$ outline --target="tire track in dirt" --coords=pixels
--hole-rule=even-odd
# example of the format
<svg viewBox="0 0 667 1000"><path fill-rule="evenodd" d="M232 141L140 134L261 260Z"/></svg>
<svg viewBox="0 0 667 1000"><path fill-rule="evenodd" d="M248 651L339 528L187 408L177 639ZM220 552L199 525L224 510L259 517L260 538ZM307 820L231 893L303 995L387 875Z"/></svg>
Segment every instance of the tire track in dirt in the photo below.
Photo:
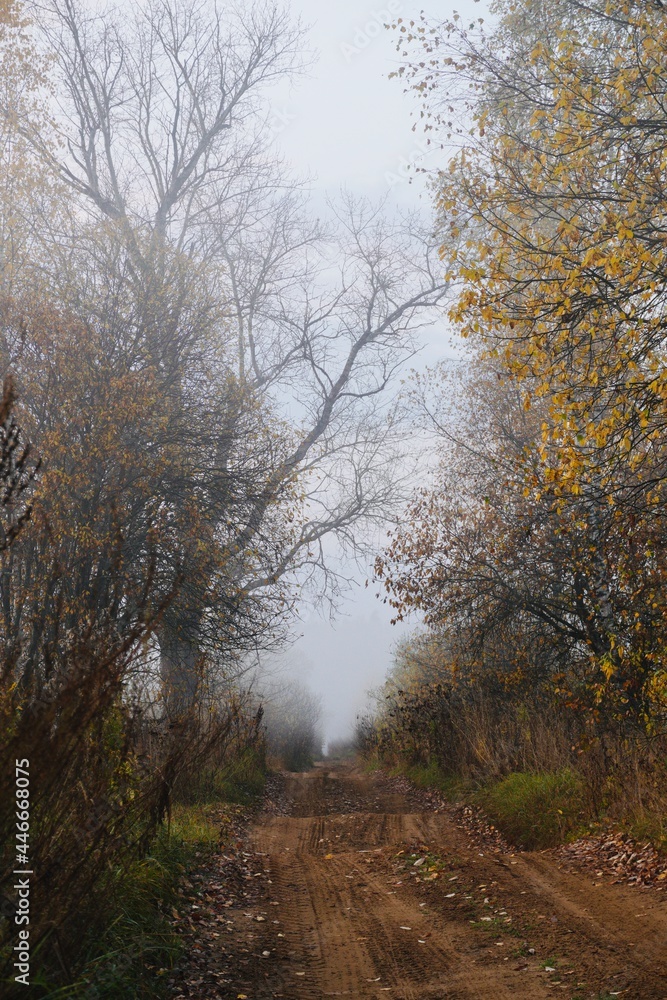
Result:
<svg viewBox="0 0 667 1000"><path fill-rule="evenodd" d="M554 853L504 853L500 844L481 841L461 826L458 814L383 776L369 776L348 764L283 777L279 799L282 815L263 815L250 834L249 857L260 878L251 913L229 913L253 928L251 937L239 935L238 993L233 975L225 998L312 1000L327 997L378 1000L541 1000L559 993L570 1000L598 1000L602 996L621 996L625 1000L667 1000L667 903L658 892L595 882L588 873L566 868ZM420 868L413 863L420 856L429 860Z"/></svg>
<svg viewBox="0 0 667 1000"><path fill-rule="evenodd" d="M473 968L459 923L440 921L421 912L418 901L403 901L389 896L385 880L358 869L358 856L347 852L331 857L309 855L295 846L269 858L275 895L284 901L280 909L281 920L293 945L294 982L286 996L309 998L328 996L379 997L389 994L409 1000L420 998L479 998L544 997L547 992L531 987L518 992L515 981L505 983L495 970ZM304 843L303 831L297 830L295 841ZM295 979L304 972L303 983Z"/></svg>
<svg viewBox="0 0 667 1000"><path fill-rule="evenodd" d="M439 834L449 825L445 816L420 817L407 812L409 805L395 793L372 795L372 783L365 777L335 775L336 789L346 807L373 804L378 811L334 813L335 797L328 786L328 775L315 772L300 782L290 779L294 816L269 817L254 830L254 848L265 856L285 938L290 968L284 979L284 996L307 999L332 996L404 998L408 1000L480 1000L492 997L504 1000L519 996L529 1000L546 997L550 992L540 983L517 981L516 973L479 966L465 938L471 933L457 920L448 920L423 910L418 899L400 899L388 887L388 871L376 875L360 867L361 857L373 854L383 863L386 848L397 847L412 837ZM303 816L309 809L330 809L328 815ZM400 811L381 812L387 804Z"/></svg>
<svg viewBox="0 0 667 1000"><path fill-rule="evenodd" d="M511 871L514 878L531 889L536 896L550 900L573 931L611 954L624 955L626 963L641 972L664 981L662 996L667 997L667 906L664 900L651 890L599 883L582 874L569 873L554 865L553 859L531 853L518 855L517 865Z"/></svg>

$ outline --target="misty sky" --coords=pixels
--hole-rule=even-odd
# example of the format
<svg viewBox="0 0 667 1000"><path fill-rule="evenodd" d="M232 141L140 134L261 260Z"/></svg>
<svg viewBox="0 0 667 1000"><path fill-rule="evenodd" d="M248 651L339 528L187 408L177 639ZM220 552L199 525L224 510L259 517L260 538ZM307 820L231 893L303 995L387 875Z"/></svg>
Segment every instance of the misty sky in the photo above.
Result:
<svg viewBox="0 0 667 1000"><path fill-rule="evenodd" d="M344 188L375 198L389 193L393 203L406 207L422 207L428 218L429 199L417 178L410 185L407 164L421 160L427 165L437 165L436 154L425 150L423 136L412 131L415 99L403 93L403 84L387 77L399 64L395 34L381 27L385 20L418 18L422 5L396 0L361 5L353 0L324 3L320 0L293 0L292 9L312 26L309 36L318 58L306 77L290 91L276 93L273 123L277 144L300 173L310 175L316 199ZM302 635L283 661L323 697L325 730L330 739L350 732L357 712L364 706L367 690L380 684L391 661L391 649L408 626L390 626L391 611L373 596L377 587L364 588L362 578L352 591L335 623L304 609ZM427 14L444 19L456 10L465 16L484 17L485 2L445 3L435 0L426 6ZM425 349L429 362L452 354L444 324L433 327Z"/></svg>

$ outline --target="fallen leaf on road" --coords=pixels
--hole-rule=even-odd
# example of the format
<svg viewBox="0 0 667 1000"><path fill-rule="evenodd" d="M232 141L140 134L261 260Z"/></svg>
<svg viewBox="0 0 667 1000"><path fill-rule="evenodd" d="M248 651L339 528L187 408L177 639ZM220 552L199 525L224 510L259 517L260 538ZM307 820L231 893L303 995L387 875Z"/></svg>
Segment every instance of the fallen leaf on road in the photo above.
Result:
<svg viewBox="0 0 667 1000"><path fill-rule="evenodd" d="M667 865L663 855L659 853L651 843L647 842L642 845L626 834L617 832L606 835L587 836L558 850L561 857L589 868L599 877L603 876L612 877L616 881L639 885L650 885L664 881L667 877ZM660 884L657 888L664 888Z"/></svg>

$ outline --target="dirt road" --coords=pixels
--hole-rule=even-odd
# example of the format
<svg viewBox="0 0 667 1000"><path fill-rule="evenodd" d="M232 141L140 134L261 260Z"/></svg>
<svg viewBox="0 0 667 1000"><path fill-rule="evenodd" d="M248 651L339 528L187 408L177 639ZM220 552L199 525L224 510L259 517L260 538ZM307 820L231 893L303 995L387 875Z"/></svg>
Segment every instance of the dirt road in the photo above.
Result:
<svg viewBox="0 0 667 1000"><path fill-rule="evenodd" d="M553 997L554 993L577 999L617 996L639 1000L667 999L667 900L657 891L602 883L581 872L564 870L554 854L509 853L474 837L458 825L453 809L429 810L421 798L382 776L368 776L353 765L324 766L303 775L286 777L280 794L283 815L265 814L254 827L246 856L254 882L244 908L231 915L227 923L240 930L225 941L228 970L236 968L220 996L304 1000L326 997L470 1000Z"/></svg>

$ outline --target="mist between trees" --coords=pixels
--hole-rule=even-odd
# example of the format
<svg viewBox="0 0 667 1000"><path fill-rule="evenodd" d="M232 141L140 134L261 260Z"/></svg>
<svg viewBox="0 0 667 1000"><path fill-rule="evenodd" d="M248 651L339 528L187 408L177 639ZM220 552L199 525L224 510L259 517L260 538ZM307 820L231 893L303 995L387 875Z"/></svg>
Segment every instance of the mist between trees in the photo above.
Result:
<svg viewBox="0 0 667 1000"><path fill-rule="evenodd" d="M321 724L322 709L321 700L309 690L303 682L283 679L282 683L273 682L262 691L262 703L264 707L264 722L266 726L268 752L276 758L278 764L290 771L306 770L313 765L314 761L321 758L323 747L323 734Z"/></svg>
<svg viewBox="0 0 667 1000"><path fill-rule="evenodd" d="M412 769L424 779L474 790L516 841L541 846L613 818L664 843L666 718L665 433L665 125L667 22L661 3L518 2L494 5L495 24L422 21L400 24L403 80L420 95L423 122L433 143L453 143L458 149L434 178L444 268L453 285L448 316L471 346L471 361L436 371L412 386L416 410L440 440L441 466L432 483L417 492L387 550L376 559L377 576L399 617L416 609L427 628L403 645L374 715L360 722L359 741L368 752Z"/></svg>
<svg viewBox="0 0 667 1000"><path fill-rule="evenodd" d="M267 3L241 5L157 0L96 13L77 1L51 0L43 5L1 4L0 156L0 347L4 371L1 620L3 646L0 801L10 805L15 757L31 760L32 950L43 983L73 985L88 942L104 935L105 899L120 888L116 877L144 856L171 815L172 804L216 785L216 775L252 755L261 767L265 748L261 706L242 679L255 653L280 645L288 635L298 600L335 599L341 580L325 560L324 540L333 537L349 557L360 555L369 532L397 512L409 493L409 450L394 398L397 373L415 351L415 336L447 289L427 225L344 195L331 204L326 220L311 216L305 184L271 153L268 98L276 82L303 70L304 33L286 11ZM14 813L2 805L3 956L11 973ZM303 763L314 751L311 734L292 762Z"/></svg>

